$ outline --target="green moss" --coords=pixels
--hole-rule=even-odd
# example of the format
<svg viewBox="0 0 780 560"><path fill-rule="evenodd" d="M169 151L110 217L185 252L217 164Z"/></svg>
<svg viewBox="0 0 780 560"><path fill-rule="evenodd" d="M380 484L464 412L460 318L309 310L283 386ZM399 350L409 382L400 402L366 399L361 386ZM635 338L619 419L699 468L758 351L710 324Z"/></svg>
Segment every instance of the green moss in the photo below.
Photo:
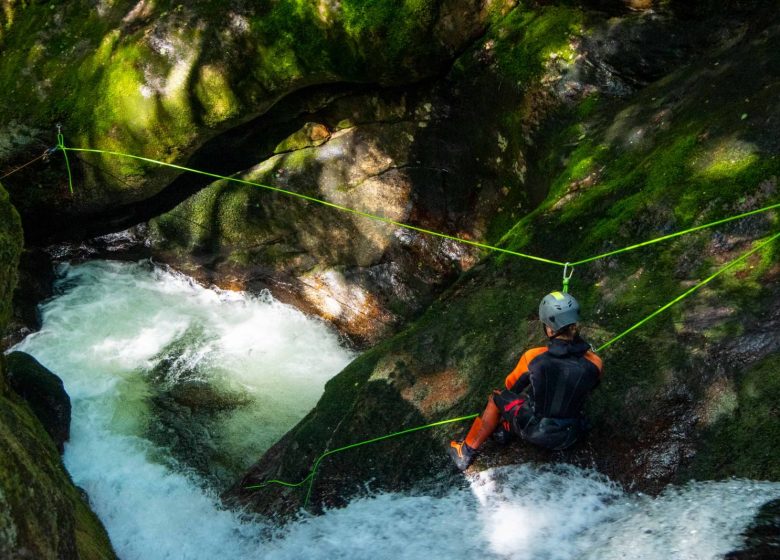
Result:
<svg viewBox="0 0 780 560"><path fill-rule="evenodd" d="M4 330L10 318L12 309L12 298L17 280L17 270L19 259L23 245L23 235L20 218L14 207L10 204L8 194L0 184L0 333Z"/></svg>
<svg viewBox="0 0 780 560"><path fill-rule="evenodd" d="M434 26L439 25L437 0L346 2L339 3L280 0L226 13L223 3L211 0L191 6L166 0L142 5L126 0L96 6L81 0L68 3L34 2L4 4L6 13L0 37L0 80L8 85L0 101L0 123L21 120L38 129L51 130L49 137L54 142L54 123L62 122L67 145L130 153L168 162L185 160L202 142L231 123L264 112L282 96L307 85L337 81L397 83L432 74L451 54L448 45L430 37ZM76 166L79 200L109 204L138 199L155 192L174 177L176 173L135 160L84 154L80 155L98 168ZM55 193L14 189L14 196L32 206L43 198L54 205L59 197ZM36 129L37 136L46 141L47 134Z"/></svg>
<svg viewBox="0 0 780 560"><path fill-rule="evenodd" d="M0 551L15 553L23 549L36 558L80 558L93 560L109 560L115 558L108 536L95 514L91 512L63 467L58 453L51 440L28 407L13 394L0 395L0 517L5 517L4 530L0 531ZM0 356L0 378L4 366Z"/></svg>
<svg viewBox="0 0 780 560"><path fill-rule="evenodd" d="M418 44L435 21L439 2L428 0L403 0L399 2L387 2L383 0L348 0L341 3L344 19L344 28L348 36L358 44L366 42L373 43L380 41L384 44L383 59L388 60L396 60L403 56L410 46Z"/></svg>
<svg viewBox="0 0 780 560"><path fill-rule="evenodd" d="M225 70L215 66L204 65L199 70L199 77L194 90L198 100L205 112L203 118L205 123L210 126L214 126L239 114L241 105L238 98L231 88Z"/></svg>
<svg viewBox="0 0 780 560"><path fill-rule="evenodd" d="M777 407L780 400L780 356L775 355L767 358L737 377L737 402L735 407L731 407L702 432L698 453L686 475L696 478L725 478L733 476L764 480L780 480L780 458L777 453L780 448L780 415Z"/></svg>
<svg viewBox="0 0 780 560"><path fill-rule="evenodd" d="M564 6L543 6L537 9L528 9L520 6L498 21L491 28L490 37L494 42L493 52L502 75L523 87L527 86L530 80L541 74L547 64L553 59L572 60L575 54L570 44L571 37L579 32L584 20L584 13L579 8Z"/></svg>

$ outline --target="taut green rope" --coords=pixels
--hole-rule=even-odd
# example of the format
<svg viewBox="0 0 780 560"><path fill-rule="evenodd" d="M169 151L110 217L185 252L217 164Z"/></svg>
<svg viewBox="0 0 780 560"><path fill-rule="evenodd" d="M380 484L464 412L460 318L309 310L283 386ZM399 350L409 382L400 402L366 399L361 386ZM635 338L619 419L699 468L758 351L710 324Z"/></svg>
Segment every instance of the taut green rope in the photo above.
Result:
<svg viewBox="0 0 780 560"><path fill-rule="evenodd" d="M302 480L296 483L292 483L278 480L269 480L257 485L245 486L244 489L260 489L272 484L282 485L288 487L299 487L308 482L309 484L303 507L307 507L311 494L316 473L322 460L331 455L361 446L370 444L396 437L431 428L452 423L476 418L480 414L471 414L473 415L464 416L440 421L407 429L345 446L325 452L316 459L312 468L307 476Z"/></svg>
<svg viewBox="0 0 780 560"><path fill-rule="evenodd" d="M102 154L133 159L218 179L261 188L291 196L378 221L399 227L477 247L483 249L503 253L544 263L565 267L573 267L678 237L686 234L705 229L775 209L780 208L780 202L765 207L693 227L677 232L577 261L567 263L514 251L488 244L469 240L400 222L378 215L362 211L296 192L256 182L221 175L140 156L108 150L66 147L61 132L58 136L58 147L65 155L71 193L74 191L67 151Z"/></svg>
<svg viewBox="0 0 780 560"><path fill-rule="evenodd" d="M576 262L570 263L573 266L584 264L614 255L630 251L635 249L667 240L690 233L704 229L764 212L774 209L780 208L780 203L776 203L771 205L751 211L740 214L690 228L657 238L591 257Z"/></svg>
<svg viewBox="0 0 780 560"><path fill-rule="evenodd" d="M753 254L772 242L780 236L780 231L771 236L771 237L722 267L714 273L685 292L652 313L614 338L599 347L596 351L598 352L610 346L628 334L675 304L687 297L700 288L708 283L721 274L732 268Z"/></svg>
<svg viewBox="0 0 780 560"><path fill-rule="evenodd" d="M112 151L80 148L67 148L60 146L63 150L79 152L105 154L133 159L214 178L261 188L295 197L343 211L389 224L411 230L489 250L500 252L544 263L563 266L564 263L544 258L513 251L483 243L473 241L400 222L381 216L358 210L292 191L255 182L221 175L139 156Z"/></svg>

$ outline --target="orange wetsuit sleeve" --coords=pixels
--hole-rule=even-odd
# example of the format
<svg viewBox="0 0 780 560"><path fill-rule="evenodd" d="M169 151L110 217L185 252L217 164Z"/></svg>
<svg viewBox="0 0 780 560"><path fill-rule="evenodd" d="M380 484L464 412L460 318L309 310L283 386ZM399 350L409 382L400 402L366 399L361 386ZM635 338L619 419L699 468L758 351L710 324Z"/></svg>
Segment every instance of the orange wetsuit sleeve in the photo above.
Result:
<svg viewBox="0 0 780 560"><path fill-rule="evenodd" d="M527 375L530 362L539 355L547 351L547 347L538 347L527 351L522 355L518 363L512 372L505 378L505 385L508 390L511 390L512 388L523 375Z"/></svg>

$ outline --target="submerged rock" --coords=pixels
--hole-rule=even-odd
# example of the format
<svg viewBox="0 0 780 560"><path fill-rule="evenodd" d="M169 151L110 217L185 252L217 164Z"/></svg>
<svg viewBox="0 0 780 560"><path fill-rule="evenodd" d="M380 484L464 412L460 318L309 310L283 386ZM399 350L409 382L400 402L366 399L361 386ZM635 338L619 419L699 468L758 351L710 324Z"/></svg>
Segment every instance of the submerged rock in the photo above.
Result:
<svg viewBox="0 0 780 560"><path fill-rule="evenodd" d="M153 360L157 362L148 375L150 393L147 399L150 416L141 435L167 451L179 466L196 473L213 487L223 489L238 475L246 463L219 438L224 436L224 423L231 413L254 402L249 396L237 389L225 387L220 381L203 372L203 360L208 361L207 357L197 352L208 344L203 327L195 325L172 342Z"/></svg>
<svg viewBox="0 0 780 560"><path fill-rule="evenodd" d="M70 433L71 411L70 399L65 390L61 379L42 365L33 357L23 352L16 351L6 355L9 386L29 404L34 413L54 442L61 454L64 449L64 444L69 438Z"/></svg>

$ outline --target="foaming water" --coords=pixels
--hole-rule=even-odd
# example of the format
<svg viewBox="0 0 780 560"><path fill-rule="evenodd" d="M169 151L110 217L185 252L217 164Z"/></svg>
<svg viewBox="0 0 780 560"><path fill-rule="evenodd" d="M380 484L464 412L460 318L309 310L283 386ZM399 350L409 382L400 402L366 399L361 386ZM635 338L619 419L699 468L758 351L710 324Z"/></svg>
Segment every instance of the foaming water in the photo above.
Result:
<svg viewBox="0 0 780 560"><path fill-rule="evenodd" d="M42 307L43 328L15 348L30 353L62 377L73 403L72 435L64 459L76 483L86 489L122 560L226 559L417 559L431 556L468 560L478 555L506 559L716 559L737 546L741 532L762 503L780 496L780 484L737 480L672 488L657 498L626 493L603 476L571 467L541 468L526 465L485 471L437 497L415 494L381 494L352 501L347 507L316 517L305 515L281 528L247 520L221 508L215 493L195 471L151 436L150 425L165 419L156 403L182 397L176 390L208 383L229 406L208 417L209 444L227 454L239 452L251 462L314 405L326 381L354 356L339 346L337 336L324 325L270 299L204 289L180 275L146 265L94 262L62 269L57 296Z"/></svg>

